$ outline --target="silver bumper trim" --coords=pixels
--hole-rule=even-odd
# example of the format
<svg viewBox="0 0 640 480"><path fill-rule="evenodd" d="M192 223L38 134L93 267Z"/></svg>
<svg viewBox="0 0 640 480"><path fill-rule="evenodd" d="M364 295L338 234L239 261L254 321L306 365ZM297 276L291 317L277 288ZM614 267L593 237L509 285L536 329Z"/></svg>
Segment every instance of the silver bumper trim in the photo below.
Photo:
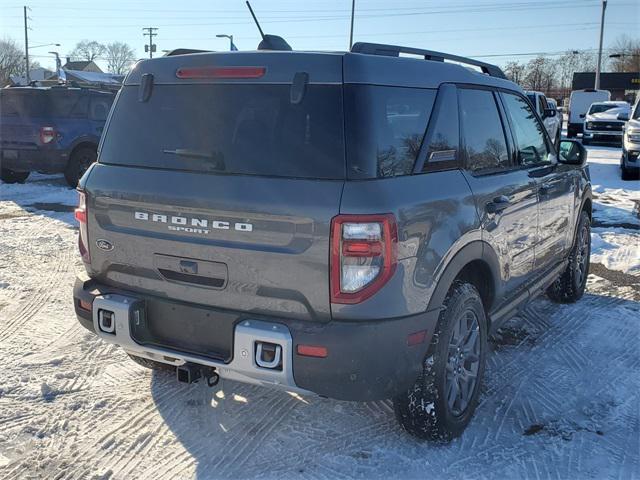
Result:
<svg viewBox="0 0 640 480"><path fill-rule="evenodd" d="M214 367L221 378L247 383L275 387L299 393L311 393L296 386L293 376L293 344L291 335L287 327L278 323L259 320L245 320L235 326L232 362L228 364L168 349L144 346L135 342L130 335L129 322L136 321L136 307L141 303L137 298L116 294L110 294L96 297L93 303L93 327L98 336L106 342L121 346L127 353L170 365L178 366L188 362ZM277 370L260 367L256 362L257 341L270 343L281 346L282 370ZM115 332L105 332L100 328L98 316L100 310L107 310L114 313Z"/></svg>

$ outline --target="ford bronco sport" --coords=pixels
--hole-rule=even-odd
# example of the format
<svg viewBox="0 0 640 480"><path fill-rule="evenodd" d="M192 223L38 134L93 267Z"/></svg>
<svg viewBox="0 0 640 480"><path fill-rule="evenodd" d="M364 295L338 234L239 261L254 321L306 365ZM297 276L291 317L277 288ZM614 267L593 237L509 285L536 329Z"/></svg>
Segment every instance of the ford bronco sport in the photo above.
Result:
<svg viewBox="0 0 640 480"><path fill-rule="evenodd" d="M74 188L90 164L96 160L98 143L108 114L115 96L113 92L63 86L52 87L16 87L0 89L0 176L3 182L11 183L24 182L32 171L47 173L64 173L67 183Z"/></svg>
<svg viewBox="0 0 640 480"><path fill-rule="evenodd" d="M557 151L522 90L491 65L441 53L395 46L359 43L346 53L264 51L176 55L140 62L128 75L115 103L99 151L98 160L81 179L76 217L80 224L79 247L86 269L74 286L74 306L80 323L105 341L119 345L144 366L174 368L180 381L231 379L352 401L393 399L399 423L409 432L422 438L446 440L461 434L475 411L488 355L488 336L532 299L546 291L555 302L574 302L583 295L589 266L591 197L585 150L577 141L563 141ZM399 58L404 52L421 58Z"/></svg>

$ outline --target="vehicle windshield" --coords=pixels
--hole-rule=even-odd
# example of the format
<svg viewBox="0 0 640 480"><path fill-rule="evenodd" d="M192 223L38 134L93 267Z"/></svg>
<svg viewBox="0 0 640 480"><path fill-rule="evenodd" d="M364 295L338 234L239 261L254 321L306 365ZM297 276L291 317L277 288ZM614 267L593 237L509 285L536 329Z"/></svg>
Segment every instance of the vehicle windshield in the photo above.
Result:
<svg viewBox="0 0 640 480"><path fill-rule="evenodd" d="M622 108L622 106L621 105L611 104L592 104L590 108L588 113L591 114L600 113L608 111L614 109Z"/></svg>
<svg viewBox="0 0 640 480"><path fill-rule="evenodd" d="M634 110L632 117L634 119L640 119L640 102L638 102L635 107Z"/></svg>

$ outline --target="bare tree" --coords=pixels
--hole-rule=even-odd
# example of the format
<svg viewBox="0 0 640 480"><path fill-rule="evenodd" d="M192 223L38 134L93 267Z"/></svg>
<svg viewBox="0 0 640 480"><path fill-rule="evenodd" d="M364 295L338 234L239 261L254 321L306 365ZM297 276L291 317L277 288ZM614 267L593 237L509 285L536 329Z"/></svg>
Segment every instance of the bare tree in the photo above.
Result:
<svg viewBox="0 0 640 480"><path fill-rule="evenodd" d="M10 38L0 39L0 88L9 84L11 75L23 75L26 73L26 69L23 50L19 44ZM31 69L39 67L38 62L30 62L30 67Z"/></svg>
<svg viewBox="0 0 640 480"><path fill-rule="evenodd" d="M86 40L82 40L76 44L76 46L70 55L73 58L78 58L83 60L92 61L101 56L105 53L106 47L98 42Z"/></svg>
<svg viewBox="0 0 640 480"><path fill-rule="evenodd" d="M130 69L131 65L135 62L136 58L134 50L127 44L123 42L114 42L106 45L106 57L108 64L108 71L120 75L125 73Z"/></svg>
<svg viewBox="0 0 640 480"><path fill-rule="evenodd" d="M520 63L517 61L511 61L506 64L504 68L504 72L508 79L518 84L521 84L524 78L525 69L526 69L525 65Z"/></svg>
<svg viewBox="0 0 640 480"><path fill-rule="evenodd" d="M635 39L625 35L621 35L616 40L610 49L611 53L617 56L611 59L611 70L615 72L640 72L640 39Z"/></svg>
<svg viewBox="0 0 640 480"><path fill-rule="evenodd" d="M544 56L538 56L527 63L523 84L527 89L539 91L547 92L554 87L556 70L555 62Z"/></svg>

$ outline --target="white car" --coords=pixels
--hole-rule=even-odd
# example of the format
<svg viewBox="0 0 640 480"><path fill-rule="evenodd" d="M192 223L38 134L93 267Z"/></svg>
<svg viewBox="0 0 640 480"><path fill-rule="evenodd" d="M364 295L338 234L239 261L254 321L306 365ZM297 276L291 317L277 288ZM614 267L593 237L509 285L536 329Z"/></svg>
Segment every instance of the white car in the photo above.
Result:
<svg viewBox="0 0 640 480"><path fill-rule="evenodd" d="M584 89L571 92L568 110L567 131L567 137L572 138L583 132L584 120L591 104L595 102L610 101L610 92L605 90Z"/></svg>
<svg viewBox="0 0 640 480"><path fill-rule="evenodd" d="M562 116L558 113L556 105L550 105L547 98L542 92L532 91L527 91L526 94L532 104L540 117L550 137L556 146L558 145L561 137L562 121Z"/></svg>
<svg viewBox="0 0 640 480"><path fill-rule="evenodd" d="M621 170L623 179L636 179L640 178L640 96L638 96L632 114L629 119L624 128L623 144L621 160Z"/></svg>
<svg viewBox="0 0 640 480"><path fill-rule="evenodd" d="M631 108L628 102L621 101L607 101L593 103L590 107L585 117L583 131L583 138L582 143L586 145L593 141L621 142L625 120L629 118Z"/></svg>

